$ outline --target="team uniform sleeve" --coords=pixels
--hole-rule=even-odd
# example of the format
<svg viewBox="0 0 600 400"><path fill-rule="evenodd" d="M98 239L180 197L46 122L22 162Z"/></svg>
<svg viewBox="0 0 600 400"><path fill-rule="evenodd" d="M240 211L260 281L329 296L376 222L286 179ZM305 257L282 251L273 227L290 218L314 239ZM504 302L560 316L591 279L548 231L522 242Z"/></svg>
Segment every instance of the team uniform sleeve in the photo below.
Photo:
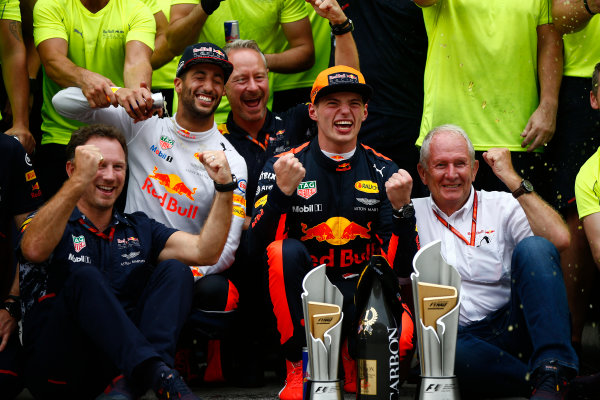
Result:
<svg viewBox="0 0 600 400"><path fill-rule="evenodd" d="M539 12L537 24L538 26L547 24L551 24L553 22L551 8L551 1L549 0L538 0L539 4Z"/></svg>
<svg viewBox="0 0 600 400"><path fill-rule="evenodd" d="M262 171L258 181L252 220L248 232L248 241L250 249L258 254L262 254L270 242L275 240L278 233L282 233L284 226L280 227L280 225L285 223L284 216L291 206L292 196L288 196L283 193L276 184L275 176L273 165L277 158L275 157L268 161Z"/></svg>
<svg viewBox="0 0 600 400"><path fill-rule="evenodd" d="M68 41L68 36L66 30L66 26L64 22L65 15L64 17L65 10L61 8L60 4L53 0L40 0L35 4L33 12L34 32L34 41L36 47L45 40L53 38L61 38Z"/></svg>
<svg viewBox="0 0 600 400"><path fill-rule="evenodd" d="M156 0L141 0L150 10L153 15L156 14L162 10L160 6Z"/></svg>
<svg viewBox="0 0 600 400"><path fill-rule="evenodd" d="M21 22L20 4L19 0L0 0L0 19L8 20L12 20L16 21Z"/></svg>
<svg viewBox="0 0 600 400"><path fill-rule="evenodd" d="M282 0L283 4L283 8L280 17L280 23L288 23L297 21L303 18L308 16L308 14L304 0Z"/></svg>
<svg viewBox="0 0 600 400"><path fill-rule="evenodd" d="M113 126L123 133L128 143L135 137L135 133L148 121L142 121L134 125L133 121L122 106L115 107L111 106L104 108L91 108L80 88L74 87L70 87L60 91L53 97L52 102L55 109L61 116L89 124L99 123Z"/></svg>
<svg viewBox="0 0 600 400"><path fill-rule="evenodd" d="M414 217L406 219L394 217L392 211L392 206L385 191L385 182L390 178L392 173L398 170L397 165L393 164L385 170L389 170L384 178L378 183L382 189L381 204L379 215L377 238L381 241L382 250L397 276L404 278L408 277L412 271L412 261L414 256L418 250L417 243L416 220Z"/></svg>
<svg viewBox="0 0 600 400"><path fill-rule="evenodd" d="M156 31L156 25L154 17L149 7L142 3L140 3L133 11L128 22L129 29L126 38L126 42L136 40L145 44L153 50L154 50Z"/></svg>
<svg viewBox="0 0 600 400"><path fill-rule="evenodd" d="M575 194L578 213L580 219L592 214L600 212L600 186L598 180L598 156L594 155L583 165L577 175L575 183Z"/></svg>
<svg viewBox="0 0 600 400"><path fill-rule="evenodd" d="M235 158L235 164L232 163L231 170L238 180L238 189L234 190L233 201L233 209L232 220L225 246L217 263L210 266L201 266L199 269L203 275L215 274L224 271L232 265L235 259L235 254L239 245L245 219L246 213L246 205L245 192L240 189L240 182L247 182L247 169L246 164L243 158L240 156Z"/></svg>

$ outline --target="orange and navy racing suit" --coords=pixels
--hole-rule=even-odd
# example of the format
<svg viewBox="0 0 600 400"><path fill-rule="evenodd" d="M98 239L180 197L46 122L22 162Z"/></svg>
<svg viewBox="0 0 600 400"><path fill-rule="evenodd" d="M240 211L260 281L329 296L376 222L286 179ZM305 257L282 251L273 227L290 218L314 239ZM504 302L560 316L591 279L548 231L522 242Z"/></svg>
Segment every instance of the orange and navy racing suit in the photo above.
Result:
<svg viewBox="0 0 600 400"><path fill-rule="evenodd" d="M327 275L330 281L339 288L344 296L343 336L350 338L349 349L353 355L354 294L359 276L373 254L384 254L398 277L408 277L412 269L412 259L417 250L415 224L415 218L403 219L393 217L391 204L386 196L385 183L398 168L391 160L363 145L358 145L354 154L347 160L336 161L326 156L319 147L318 137L291 150L306 169L306 175L293 195L287 197L277 186L273 166L280 154L267 162L260 176L255 199L253 217L249 231L249 247L260 255L265 254L268 271L269 291L286 360L295 361L301 359L301 348L306 345L301 298L303 278L310 269L322 264L327 264ZM413 328L412 317L407 311L402 319L404 354L410 354L413 346Z"/></svg>

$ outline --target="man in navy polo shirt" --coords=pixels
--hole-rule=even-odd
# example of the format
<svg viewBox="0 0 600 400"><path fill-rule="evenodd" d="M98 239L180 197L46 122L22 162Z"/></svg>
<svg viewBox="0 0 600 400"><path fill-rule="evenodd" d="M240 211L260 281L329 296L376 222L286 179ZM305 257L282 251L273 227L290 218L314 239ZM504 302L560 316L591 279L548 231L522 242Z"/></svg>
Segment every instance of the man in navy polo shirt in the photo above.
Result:
<svg viewBox="0 0 600 400"><path fill-rule="evenodd" d="M21 312L19 297L19 280L15 273L17 264L14 253L15 228L21 225L29 213L41 206L43 201L37 178L30 159L22 146L16 138L0 132L0 150L4 156L0 160L0 225L0 384L3 399L12 399L20 393L23 387L21 365L20 361L21 347L18 336L18 324Z"/></svg>
<svg viewBox="0 0 600 400"><path fill-rule="evenodd" d="M111 126L94 125L74 131L68 147L67 171L69 179L55 196L25 225L20 247L23 260L20 271L22 300L25 312L23 339L26 358L26 375L31 392L38 398L90 398L99 394L111 379L120 373L99 398L110 399L134 399L150 387L161 398L197 399L172 367L177 339L191 307L193 277L187 265L208 265L216 262L224 246L231 221L233 184L229 167L223 151L204 151L197 157L215 183L217 191L210 214L201 233L194 235L166 227L141 213L121 214L112 207L123 188L127 162L127 147L122 134Z"/></svg>

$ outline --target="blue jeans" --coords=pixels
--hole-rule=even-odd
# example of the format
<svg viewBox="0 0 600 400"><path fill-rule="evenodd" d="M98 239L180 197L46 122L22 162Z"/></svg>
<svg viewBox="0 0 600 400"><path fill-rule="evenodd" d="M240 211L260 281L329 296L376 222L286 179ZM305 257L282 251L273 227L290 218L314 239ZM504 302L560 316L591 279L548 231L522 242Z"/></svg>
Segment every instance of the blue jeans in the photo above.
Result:
<svg viewBox="0 0 600 400"><path fill-rule="evenodd" d="M529 373L548 361L557 360L560 365L577 370L578 358L571 344L570 316L558 251L547 239L533 236L522 240L516 247L513 253L511 268L511 294L509 302L503 307L481 320L466 326L459 326L458 333L455 371L463 397L500 396L529 396L531 392Z"/></svg>

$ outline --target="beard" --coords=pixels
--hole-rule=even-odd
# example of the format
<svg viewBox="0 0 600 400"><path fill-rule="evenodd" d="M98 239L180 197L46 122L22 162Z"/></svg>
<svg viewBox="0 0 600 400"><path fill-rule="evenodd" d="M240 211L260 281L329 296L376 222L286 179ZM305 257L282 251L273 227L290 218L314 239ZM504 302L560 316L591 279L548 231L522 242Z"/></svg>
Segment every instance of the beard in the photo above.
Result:
<svg viewBox="0 0 600 400"><path fill-rule="evenodd" d="M186 114L194 118L199 119L205 119L214 115L215 111L218 107L220 100L216 101L214 105L209 109L200 108L196 106L195 99L195 95L189 90L183 90L180 96L180 105Z"/></svg>

